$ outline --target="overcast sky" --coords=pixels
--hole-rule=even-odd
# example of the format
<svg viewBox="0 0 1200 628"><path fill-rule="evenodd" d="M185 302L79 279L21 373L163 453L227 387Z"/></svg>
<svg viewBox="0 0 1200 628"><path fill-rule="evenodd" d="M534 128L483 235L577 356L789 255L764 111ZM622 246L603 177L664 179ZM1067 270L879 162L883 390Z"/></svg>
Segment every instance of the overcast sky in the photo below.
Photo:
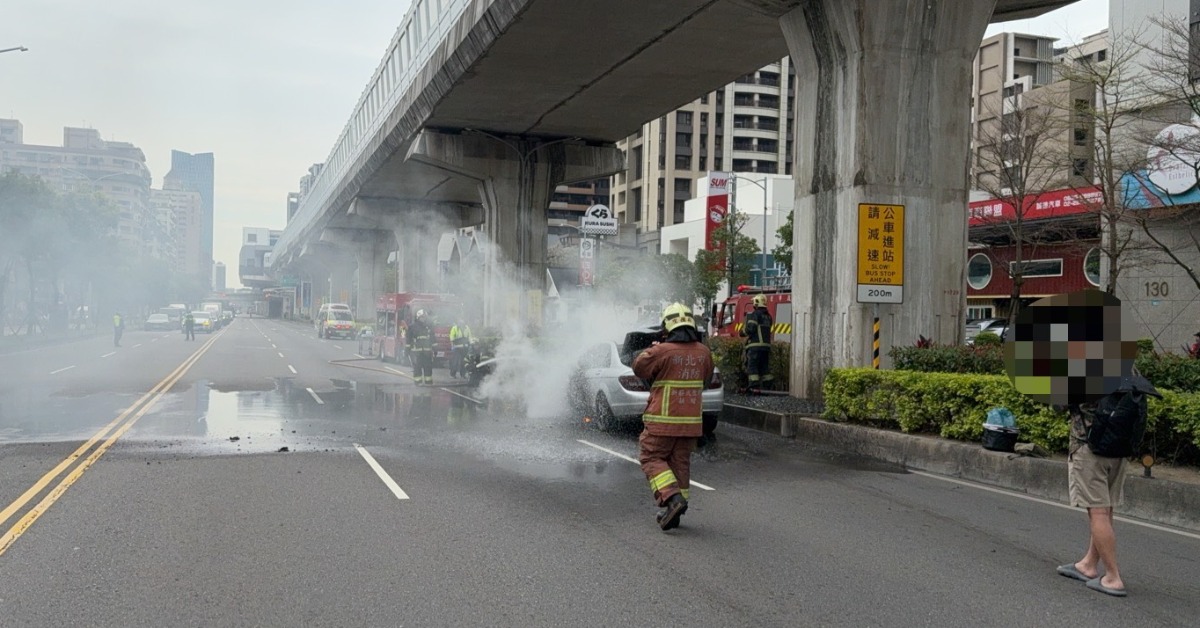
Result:
<svg viewBox="0 0 1200 628"><path fill-rule="evenodd" d="M4 0L0 20L0 49L23 44L30 52L0 54L0 116L22 120L26 143L61 145L63 125L97 128L106 139L128 141L144 149L156 188L169 169L171 149L216 154L214 258L227 264L228 285L237 286L237 263L242 226L283 227L286 197L311 163L324 160L410 4L409 0L310 0L167 2L160 0ZM1085 0L1037 19L994 25L988 33L1012 30L1078 40L1107 26L1108 0Z"/></svg>

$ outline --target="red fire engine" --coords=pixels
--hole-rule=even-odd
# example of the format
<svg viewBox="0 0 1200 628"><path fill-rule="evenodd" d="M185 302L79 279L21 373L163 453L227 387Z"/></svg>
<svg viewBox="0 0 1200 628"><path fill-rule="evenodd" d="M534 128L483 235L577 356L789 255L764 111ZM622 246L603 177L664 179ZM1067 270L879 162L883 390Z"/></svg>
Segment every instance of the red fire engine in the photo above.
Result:
<svg viewBox="0 0 1200 628"><path fill-rule="evenodd" d="M713 336L739 338L745 316L754 309L752 301L755 295L761 294L767 297L767 307L773 322L772 330L774 341L791 342L792 321L791 288L765 288L741 285L734 294L729 297L722 303L714 305L713 319Z"/></svg>
<svg viewBox="0 0 1200 628"><path fill-rule="evenodd" d="M445 364L450 355L449 331L461 314L463 305L456 295L427 293L393 293L379 296L376 303L377 319L376 335L372 341L375 352L381 360L408 363L405 332L413 322L418 311L424 310L434 333L434 364Z"/></svg>

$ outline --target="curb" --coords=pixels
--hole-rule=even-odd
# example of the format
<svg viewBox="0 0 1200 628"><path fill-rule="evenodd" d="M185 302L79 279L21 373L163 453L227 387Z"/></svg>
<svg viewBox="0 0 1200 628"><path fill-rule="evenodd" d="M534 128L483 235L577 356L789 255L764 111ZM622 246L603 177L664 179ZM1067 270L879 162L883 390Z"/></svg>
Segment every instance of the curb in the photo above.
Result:
<svg viewBox="0 0 1200 628"><path fill-rule="evenodd" d="M31 340L11 341L0 341L0 354L10 354L73 343L99 337L107 332L91 330L91 332L77 335L60 335L48 336L38 335ZM19 337L25 339L29 336L8 336L7 338Z"/></svg>
<svg viewBox="0 0 1200 628"><path fill-rule="evenodd" d="M1066 461L1030 457L985 450L979 444L897 432L844 423L836 423L803 415L775 412L726 403L721 421L802 441L815 446L893 463L908 468L989 485L1065 504L1068 500ZM1118 514L1200 533L1200 486L1161 478L1147 479L1137 475L1137 466L1131 466L1125 486L1123 503L1118 509Z"/></svg>

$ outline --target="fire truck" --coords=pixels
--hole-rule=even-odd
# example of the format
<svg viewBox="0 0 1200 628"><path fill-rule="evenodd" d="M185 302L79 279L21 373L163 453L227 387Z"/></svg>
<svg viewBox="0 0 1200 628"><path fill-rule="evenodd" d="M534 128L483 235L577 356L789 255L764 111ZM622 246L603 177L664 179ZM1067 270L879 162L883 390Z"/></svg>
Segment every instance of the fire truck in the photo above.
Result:
<svg viewBox="0 0 1200 628"><path fill-rule="evenodd" d="M462 315L463 305L457 296L448 294L424 293L392 293L379 296L376 302L377 324L372 342L373 349L380 360L409 364L406 349L406 331L413 322L418 311L424 310L434 333L434 364L444 366L449 359L451 348L448 332L455 323L455 318Z"/></svg>
<svg viewBox="0 0 1200 628"><path fill-rule="evenodd" d="M772 318L773 324L772 329L774 341L791 343L792 317L791 288L765 288L742 285L737 288L736 293L727 298L724 302L714 305L713 320L713 336L739 338L745 316L754 309L752 300L755 295L761 294L767 297L767 308Z"/></svg>

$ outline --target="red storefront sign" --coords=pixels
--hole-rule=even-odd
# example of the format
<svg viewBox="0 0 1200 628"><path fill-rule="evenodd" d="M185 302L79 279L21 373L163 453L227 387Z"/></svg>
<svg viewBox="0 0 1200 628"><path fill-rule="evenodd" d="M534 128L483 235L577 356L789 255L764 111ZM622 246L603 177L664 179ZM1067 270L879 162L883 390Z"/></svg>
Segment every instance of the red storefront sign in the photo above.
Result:
<svg viewBox="0 0 1200 628"><path fill-rule="evenodd" d="M1083 214L1095 211L1103 202L1102 192L1096 187L1057 190L1036 195L1031 195L1025 198L1025 210L1022 214L1022 220L1039 220L1049 218ZM1013 198L993 199L970 203L969 225L973 227L1015 220L1017 216Z"/></svg>
<svg viewBox="0 0 1200 628"><path fill-rule="evenodd" d="M705 249L710 250L717 250L721 248L714 238L714 233L721 227L728 210L729 189L730 177L726 172L710 172L708 176L708 192L706 210L706 242Z"/></svg>

